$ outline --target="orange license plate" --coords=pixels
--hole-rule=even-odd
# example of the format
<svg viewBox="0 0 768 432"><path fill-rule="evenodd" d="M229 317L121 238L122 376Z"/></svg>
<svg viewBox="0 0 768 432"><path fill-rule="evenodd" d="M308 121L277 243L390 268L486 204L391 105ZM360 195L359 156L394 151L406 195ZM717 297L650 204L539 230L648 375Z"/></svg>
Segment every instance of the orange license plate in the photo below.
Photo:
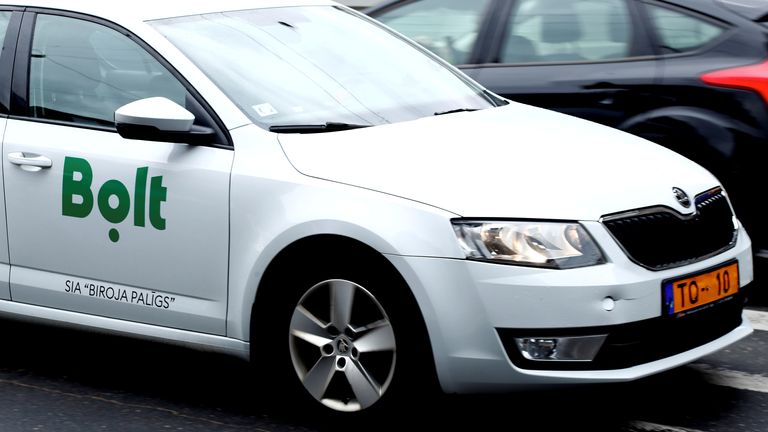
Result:
<svg viewBox="0 0 768 432"><path fill-rule="evenodd" d="M739 289L739 283L738 262L732 262L721 267L688 277L670 280L663 282L664 304L664 309L668 315L672 315L691 310L700 308L706 305L712 304L736 294Z"/></svg>

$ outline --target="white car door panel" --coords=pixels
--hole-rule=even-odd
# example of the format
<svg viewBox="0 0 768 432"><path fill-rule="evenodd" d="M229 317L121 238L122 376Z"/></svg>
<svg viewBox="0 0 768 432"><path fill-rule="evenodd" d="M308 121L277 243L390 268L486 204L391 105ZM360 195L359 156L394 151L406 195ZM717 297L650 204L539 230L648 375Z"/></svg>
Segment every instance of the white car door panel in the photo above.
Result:
<svg viewBox="0 0 768 432"><path fill-rule="evenodd" d="M11 119L5 135L4 162L11 262L11 290L15 301L218 334L223 334L226 309L228 206L229 175L233 151L168 143L128 141L113 132ZM15 153L42 156L51 160L51 168L42 168L14 165L7 156Z"/></svg>

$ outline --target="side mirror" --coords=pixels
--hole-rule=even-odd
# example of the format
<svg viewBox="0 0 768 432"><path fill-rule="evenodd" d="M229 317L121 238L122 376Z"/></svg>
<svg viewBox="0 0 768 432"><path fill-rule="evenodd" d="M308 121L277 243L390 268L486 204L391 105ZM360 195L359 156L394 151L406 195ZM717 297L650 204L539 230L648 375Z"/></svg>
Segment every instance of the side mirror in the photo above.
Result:
<svg viewBox="0 0 768 432"><path fill-rule="evenodd" d="M214 129L193 125L195 118L192 113L169 99L162 97L152 97L138 100L124 105L116 110L114 114L117 132L124 138L129 139L192 144L196 145L211 144L214 140L215 134Z"/></svg>

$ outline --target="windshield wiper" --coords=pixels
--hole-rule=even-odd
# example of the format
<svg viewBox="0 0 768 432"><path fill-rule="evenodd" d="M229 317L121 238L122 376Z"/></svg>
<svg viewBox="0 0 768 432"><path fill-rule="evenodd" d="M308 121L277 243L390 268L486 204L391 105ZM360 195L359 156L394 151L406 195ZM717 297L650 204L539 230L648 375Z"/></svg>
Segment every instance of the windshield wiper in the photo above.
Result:
<svg viewBox="0 0 768 432"><path fill-rule="evenodd" d="M322 124L300 124L278 125L273 125L269 127L270 132L283 133L319 133L339 131L370 127L371 125L355 124L339 122L327 122Z"/></svg>
<svg viewBox="0 0 768 432"><path fill-rule="evenodd" d="M436 116L455 113L462 112L469 112L478 111L478 109L474 108L456 108L458 109L453 109L445 111L437 112L434 113L435 117Z"/></svg>

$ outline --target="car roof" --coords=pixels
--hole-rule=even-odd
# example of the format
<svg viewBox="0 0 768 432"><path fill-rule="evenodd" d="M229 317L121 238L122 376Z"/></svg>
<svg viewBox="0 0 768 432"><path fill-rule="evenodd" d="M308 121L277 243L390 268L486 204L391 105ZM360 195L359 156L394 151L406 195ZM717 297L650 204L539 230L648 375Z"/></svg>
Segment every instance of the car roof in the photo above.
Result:
<svg viewBox="0 0 768 432"><path fill-rule="evenodd" d="M28 0L18 2L4 3L5 6L34 7L56 9L93 15L120 22L133 21L143 21L224 11L306 5L327 5L336 3L329 0L227 0L205 1L198 0L188 1L146 0L117 1L101 0Z"/></svg>

